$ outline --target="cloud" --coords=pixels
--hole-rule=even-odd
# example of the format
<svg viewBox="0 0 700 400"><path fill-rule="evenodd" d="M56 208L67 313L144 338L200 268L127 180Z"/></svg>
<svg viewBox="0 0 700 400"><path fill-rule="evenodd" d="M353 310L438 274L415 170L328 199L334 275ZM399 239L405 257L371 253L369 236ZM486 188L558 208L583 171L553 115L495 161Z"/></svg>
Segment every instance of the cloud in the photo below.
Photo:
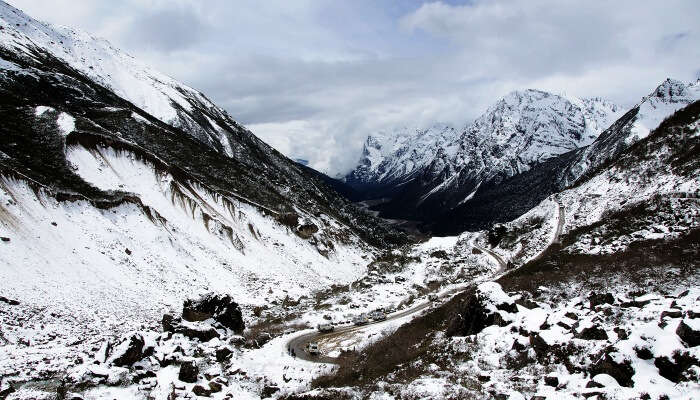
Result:
<svg viewBox="0 0 700 400"><path fill-rule="evenodd" d="M695 0L643 1L480 0L439 2L358 0L350 2L299 0L242 1L147 0L103 1L93 0L15 0L10 2L36 17L56 23L74 25L104 37L140 59L203 92L266 141L290 157L309 159L312 166L332 174L349 170L358 159L366 135L395 126L426 126L438 121L463 126L509 91L531 87L578 96L605 96L623 105L632 105L667 77L696 80L700 69L700 42L699 33L700 8Z"/></svg>

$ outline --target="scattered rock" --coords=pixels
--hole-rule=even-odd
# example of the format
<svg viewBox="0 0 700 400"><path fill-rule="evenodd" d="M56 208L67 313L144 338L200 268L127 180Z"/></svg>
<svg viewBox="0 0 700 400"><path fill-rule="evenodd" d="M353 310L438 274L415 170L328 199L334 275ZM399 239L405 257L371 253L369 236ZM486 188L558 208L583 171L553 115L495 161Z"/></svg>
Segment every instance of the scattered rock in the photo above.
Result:
<svg viewBox="0 0 700 400"><path fill-rule="evenodd" d="M485 284L480 284L478 289L472 291L461 303L457 315L451 320L446 333L449 336L469 336L480 332L488 326L494 325L505 326L507 323L499 312L493 309L512 309L516 304L512 301L508 302L509 296L506 295L498 284L493 282L488 282Z"/></svg>
<svg viewBox="0 0 700 400"><path fill-rule="evenodd" d="M126 247L125 252L127 255L131 255L132 253L133 252L129 249L127 248Z"/></svg>
<svg viewBox="0 0 700 400"><path fill-rule="evenodd" d="M588 388L602 388L605 386L593 380L590 380L586 385L585 387Z"/></svg>
<svg viewBox="0 0 700 400"><path fill-rule="evenodd" d="M181 364L178 376L178 380L189 383L195 383L198 378L199 370L194 361L186 361Z"/></svg>
<svg viewBox="0 0 700 400"><path fill-rule="evenodd" d="M577 320L579 319L578 315L572 312L568 312L565 314L565 318L566 317L573 320Z"/></svg>
<svg viewBox="0 0 700 400"><path fill-rule="evenodd" d="M620 340L624 340L628 339L629 335L629 333L626 329L618 327L615 327L613 330L617 335Z"/></svg>
<svg viewBox="0 0 700 400"><path fill-rule="evenodd" d="M189 338L194 339L198 339L203 342L207 342L211 340L220 336L216 329L209 324L193 322L187 323L183 322L175 327L175 332L180 333Z"/></svg>
<svg viewBox="0 0 700 400"><path fill-rule="evenodd" d="M631 307L637 308L641 308L647 305L651 302L651 300L647 300L641 301L633 300L629 302L623 302L621 303L621 307L626 308L633 308Z"/></svg>
<svg viewBox="0 0 700 400"><path fill-rule="evenodd" d="M436 258L447 259L448 257L448 255L446 251L444 250L439 250L432 252L430 255L430 257Z"/></svg>
<svg viewBox="0 0 700 400"><path fill-rule="evenodd" d="M314 224L311 223L307 224L301 225L297 227L296 232L298 236L304 239L308 239L312 236L319 231L319 228Z"/></svg>
<svg viewBox="0 0 700 400"><path fill-rule="evenodd" d="M193 322L202 321L211 318L218 322L222 325L238 333L242 332L245 327L240 309L237 303L235 303L229 295L207 294L196 300L189 299L184 302L183 306L182 319Z"/></svg>
<svg viewBox="0 0 700 400"><path fill-rule="evenodd" d="M174 332L175 330L175 326L179 321L176 322L173 316L169 314L164 314L162 320L162 328L164 332Z"/></svg>
<svg viewBox="0 0 700 400"><path fill-rule="evenodd" d="M700 330L694 329L699 325L694 322L690 323L691 322L686 323L683 319L679 324L676 330L676 334L686 343L691 347L694 347L700 344Z"/></svg>
<svg viewBox="0 0 700 400"><path fill-rule="evenodd" d="M614 304L614 298L611 293L597 294L594 291L589 297L590 308L594 308L597 306L604 304Z"/></svg>

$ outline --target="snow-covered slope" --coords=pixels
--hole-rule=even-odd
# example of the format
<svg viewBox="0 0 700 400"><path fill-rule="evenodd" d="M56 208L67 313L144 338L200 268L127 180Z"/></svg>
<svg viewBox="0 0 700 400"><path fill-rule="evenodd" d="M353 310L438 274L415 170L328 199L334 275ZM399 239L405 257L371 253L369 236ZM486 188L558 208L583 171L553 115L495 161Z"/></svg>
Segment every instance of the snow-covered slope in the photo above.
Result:
<svg viewBox="0 0 700 400"><path fill-rule="evenodd" d="M161 121L182 129L203 142L231 157L235 156L235 137L229 131L238 127L225 111L212 103L201 93L145 65L113 46L105 40L99 39L79 30L67 27L53 26L33 19L14 7L0 1L0 18L3 28L0 32L0 46L18 55L33 59L36 49L47 52L97 83L109 89Z"/></svg>
<svg viewBox="0 0 700 400"><path fill-rule="evenodd" d="M144 66L105 43L66 28L52 28L0 2L0 199L0 295L20 304L0 303L0 377L19 371L31 378L54 376L103 339L143 326L157 326L164 311L179 309L185 297L208 291L228 293L242 305L245 319L255 318L250 309L305 296L334 284L351 282L366 272L366 263L388 236L400 242L403 238L390 233L369 215L359 211L311 173L268 146L195 91ZM32 368L39 359L42 368Z"/></svg>

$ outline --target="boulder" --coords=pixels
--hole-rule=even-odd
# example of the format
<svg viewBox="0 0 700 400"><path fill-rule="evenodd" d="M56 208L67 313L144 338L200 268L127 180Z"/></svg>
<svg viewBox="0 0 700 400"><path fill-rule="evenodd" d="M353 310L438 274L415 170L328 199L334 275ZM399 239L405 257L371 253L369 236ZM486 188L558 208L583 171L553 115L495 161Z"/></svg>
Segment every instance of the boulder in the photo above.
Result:
<svg viewBox="0 0 700 400"><path fill-rule="evenodd" d="M181 381L189 383L195 383L198 379L199 370L194 361L185 361L180 367L178 378Z"/></svg>
<svg viewBox="0 0 700 400"><path fill-rule="evenodd" d="M142 333L135 333L122 340L120 344L115 347L107 362L113 365L123 367L127 367L153 354L155 343L147 339Z"/></svg>
<svg viewBox="0 0 700 400"><path fill-rule="evenodd" d="M169 314L164 314L162 318L162 328L164 332L174 332L175 330L175 326L180 322L175 320L173 316Z"/></svg>
<svg viewBox="0 0 700 400"><path fill-rule="evenodd" d="M608 336L605 330L596 325L591 326L582 330L578 333L576 335L577 338L585 340L607 340Z"/></svg>
<svg viewBox="0 0 700 400"><path fill-rule="evenodd" d="M230 348L226 347L222 347L217 349L215 353L216 359L219 362L223 362L230 358L232 354L232 350Z"/></svg>
<svg viewBox="0 0 700 400"><path fill-rule="evenodd" d="M537 333L529 335L530 344L534 350L537 355L541 357L547 355L552 347Z"/></svg>
<svg viewBox="0 0 700 400"><path fill-rule="evenodd" d="M544 380L545 385L549 386L554 387L556 388L559 384L559 381L557 377L555 376L546 376L545 375Z"/></svg>
<svg viewBox="0 0 700 400"><path fill-rule="evenodd" d="M222 391L222 385L219 383L215 381L210 381L208 385L211 393L217 393Z"/></svg>
<svg viewBox="0 0 700 400"><path fill-rule="evenodd" d="M189 338L193 339L197 339L203 342L207 342L211 340L220 336L218 332L215 328L210 325L205 323L191 322L183 322L175 327L175 332L180 333Z"/></svg>
<svg viewBox="0 0 700 400"><path fill-rule="evenodd" d="M681 311L677 310L666 310L661 313L660 319L662 320L666 317L673 318L680 318L684 315Z"/></svg>
<svg viewBox="0 0 700 400"><path fill-rule="evenodd" d="M269 398L273 396L276 393L280 391L279 387L278 387L274 385L265 385L263 389L261 394L261 398Z"/></svg>
<svg viewBox="0 0 700 400"><path fill-rule="evenodd" d="M634 376L635 372L631 365L630 361L625 359L621 362L618 362L610 356L610 353L605 353L602 359L591 367L590 371L592 375L605 374L612 376L621 386L629 387L633 386L632 376Z"/></svg>
<svg viewBox="0 0 700 400"><path fill-rule="evenodd" d="M460 304L458 308L458 313L454 316L450 322L446 333L449 336L466 336L478 333L488 326L494 325L505 326L508 324L502 313L506 310L512 310L516 307L513 299L502 291L500 285L494 282L487 282L479 285L477 288L472 290Z"/></svg>
<svg viewBox="0 0 700 400"><path fill-rule="evenodd" d="M599 305L606 304L614 304L614 298L611 293L597 294L594 291L589 297L590 308L593 308Z"/></svg>
<svg viewBox="0 0 700 400"><path fill-rule="evenodd" d="M672 361L667 356L655 358L654 364L658 369L661 376L675 383L687 381L697 378L692 370L691 367L696 366L696 367L700 366L700 361L688 352L681 352L678 351L674 352Z"/></svg>
<svg viewBox="0 0 700 400"><path fill-rule="evenodd" d="M192 389L192 391L195 395L205 397L210 397L211 393L212 393L210 389L198 384L199 385L195 385Z"/></svg>
<svg viewBox="0 0 700 400"><path fill-rule="evenodd" d="M184 302L183 306L182 319L189 321L203 321L210 318L215 320L225 327L239 333L243 331L245 327L240 309L237 303L235 303L229 295L213 294L207 294L198 299L189 299Z"/></svg>
<svg viewBox="0 0 700 400"><path fill-rule="evenodd" d="M690 347L694 347L700 344L700 329L698 329L700 326L696 321L688 321L682 320L679 324L676 330L676 334Z"/></svg>

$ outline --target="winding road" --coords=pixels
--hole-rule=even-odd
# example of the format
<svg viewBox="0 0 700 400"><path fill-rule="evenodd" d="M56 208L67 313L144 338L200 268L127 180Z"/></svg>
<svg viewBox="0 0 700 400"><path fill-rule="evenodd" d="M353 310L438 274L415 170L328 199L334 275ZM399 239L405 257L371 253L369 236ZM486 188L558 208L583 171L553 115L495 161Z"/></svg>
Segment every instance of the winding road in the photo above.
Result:
<svg viewBox="0 0 700 400"><path fill-rule="evenodd" d="M288 349L293 349L296 357L308 361L322 363L338 363L338 358L328 356L323 354L317 355L312 355L306 352L305 347L309 342L318 342L325 339L329 339L355 332L364 330L369 326L382 324L405 317L412 314L418 313L434 304L440 299L446 298L465 289L470 284L463 284L438 294L438 300L432 301L426 301L404 310L388 315L385 321L374 321L364 325L359 326L351 325L337 326L333 332L323 333L316 331L307 333L290 339L287 345ZM490 250L474 245L472 246L492 257L499 266L495 274L499 274L505 271L507 264L501 256Z"/></svg>
<svg viewBox="0 0 700 400"><path fill-rule="evenodd" d="M321 363L338 363L338 358L328 356L323 354L317 355L312 355L306 352L305 347L309 342L318 342L325 339L329 339L366 329L368 326L377 325L402 318L412 314L418 313L429 307L436 302L433 301L427 301L407 309L388 315L386 320L380 321L376 321L360 326L351 325L337 326L333 332L323 333L316 331L307 333L290 339L287 345L288 349L293 349L296 357L307 361ZM488 255L498 264L499 268L495 273L496 276L506 271L507 265L506 261L498 254L490 250L476 245L472 243L471 246L483 252ZM558 210L558 222L551 244L558 242L562 233L565 221L565 217L564 208L559 199L556 199ZM446 291L438 294L438 299L443 299L452 295L465 289L470 284L463 284ZM543 252L535 258L539 258L544 252Z"/></svg>

